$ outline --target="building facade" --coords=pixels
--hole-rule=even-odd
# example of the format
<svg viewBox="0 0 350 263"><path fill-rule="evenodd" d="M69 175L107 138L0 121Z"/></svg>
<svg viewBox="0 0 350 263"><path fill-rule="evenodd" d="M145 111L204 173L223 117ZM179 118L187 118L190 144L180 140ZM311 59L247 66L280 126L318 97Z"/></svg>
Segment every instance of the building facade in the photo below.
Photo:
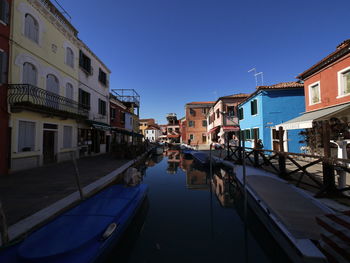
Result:
<svg viewBox="0 0 350 263"><path fill-rule="evenodd" d="M80 41L79 56L79 66L78 75L79 79L78 98L79 103L89 112L88 118L85 122L79 123L78 132L78 145L81 149L80 152L80 156L98 154L108 152L108 146L111 140L110 126L109 124L110 120L109 113L110 108L109 103L109 79L110 71L104 64L84 43Z"/></svg>
<svg viewBox="0 0 350 263"><path fill-rule="evenodd" d="M333 157L347 158L349 154L347 152L347 146L350 139L350 133L348 129L350 122L350 38L337 46L336 50L308 69L297 77L304 82L306 112L300 116L278 125L289 132L298 129L304 129L304 135L308 144L307 151L314 153L323 154L322 122L327 120L330 125L330 135L333 142L331 145L335 147L332 151Z"/></svg>
<svg viewBox="0 0 350 263"><path fill-rule="evenodd" d="M207 120L206 116L212 106L215 102L210 101L208 102L190 102L185 105L186 123L187 123L186 128L186 143L192 145L203 145L208 144L207 131Z"/></svg>
<svg viewBox="0 0 350 263"><path fill-rule="evenodd" d="M207 121L208 125L207 127L208 139L209 143L218 142L216 143L225 144L228 139L231 143L234 138L236 144L239 130L238 115L238 104L247 98L250 94L236 94L234 95L220 97L214 104L210 109L207 115Z"/></svg>
<svg viewBox="0 0 350 263"><path fill-rule="evenodd" d="M148 119L140 119L139 122L139 129L141 134L145 136L145 130L149 125L153 125L156 124L154 119L152 118Z"/></svg>
<svg viewBox="0 0 350 263"><path fill-rule="evenodd" d="M160 138L161 133L160 129L158 127L154 126L148 126L145 130L145 139L151 142L155 142L158 141L159 136Z"/></svg>
<svg viewBox="0 0 350 263"><path fill-rule="evenodd" d="M72 159L72 153L77 153L77 128L88 116L88 110L84 109L78 102L78 89L79 41L77 37L77 31L55 7L50 1L26 0L14 0L13 5L13 12L11 31L13 39L11 46L11 56L9 78L9 93L8 97L11 113L10 121L11 133L11 171L35 167L49 163Z"/></svg>
<svg viewBox="0 0 350 263"><path fill-rule="evenodd" d="M9 48L10 29L11 11L12 0L1 0L0 3L2 11L0 15L0 145L1 143L0 152L0 175L7 175L9 167L10 153L9 149L10 145L10 136L11 132L9 126L9 115L7 101L8 82Z"/></svg>
<svg viewBox="0 0 350 263"><path fill-rule="evenodd" d="M297 116L305 110L304 99L304 88L303 84L296 82L286 82L268 86L259 86L256 91L240 104L238 106L239 123L241 132L241 137L245 139L245 147L254 147L254 134L257 134L257 138L262 140L265 149L272 150L279 150L279 140L275 125L289 120L292 118ZM299 153L301 150L302 144L299 143L302 138L299 134L300 130L298 130L284 133L284 150L286 151Z"/></svg>

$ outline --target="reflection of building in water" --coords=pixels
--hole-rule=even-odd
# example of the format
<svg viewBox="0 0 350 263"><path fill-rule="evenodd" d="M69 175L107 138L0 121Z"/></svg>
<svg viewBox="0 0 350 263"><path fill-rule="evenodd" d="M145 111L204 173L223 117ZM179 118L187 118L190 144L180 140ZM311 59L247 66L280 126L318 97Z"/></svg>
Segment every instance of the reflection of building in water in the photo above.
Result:
<svg viewBox="0 0 350 263"><path fill-rule="evenodd" d="M148 167L152 167L156 165L158 163L163 159L163 155L152 155L151 158L148 159L145 164Z"/></svg>
<svg viewBox="0 0 350 263"><path fill-rule="evenodd" d="M174 150L168 149L165 154L168 158L168 163L167 172L171 174L175 174L176 173L178 168L180 164L180 151L178 150Z"/></svg>
<svg viewBox="0 0 350 263"><path fill-rule="evenodd" d="M231 183L232 179L233 179L233 175L222 169L220 169L214 173L212 180L212 188L220 202L223 207L229 207L233 206L234 200L233 195L233 191L234 187Z"/></svg>
<svg viewBox="0 0 350 263"><path fill-rule="evenodd" d="M190 166L188 170L187 168L186 175L186 180L187 188L190 189L208 189L207 173L203 171L198 170L193 168L193 166Z"/></svg>

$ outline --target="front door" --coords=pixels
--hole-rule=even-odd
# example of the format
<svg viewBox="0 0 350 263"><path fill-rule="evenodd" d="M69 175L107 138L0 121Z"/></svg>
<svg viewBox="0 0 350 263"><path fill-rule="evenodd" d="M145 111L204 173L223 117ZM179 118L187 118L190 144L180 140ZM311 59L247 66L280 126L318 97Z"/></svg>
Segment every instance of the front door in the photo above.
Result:
<svg viewBox="0 0 350 263"><path fill-rule="evenodd" d="M46 164L55 162L55 131L50 131L44 130L43 137L43 163Z"/></svg>

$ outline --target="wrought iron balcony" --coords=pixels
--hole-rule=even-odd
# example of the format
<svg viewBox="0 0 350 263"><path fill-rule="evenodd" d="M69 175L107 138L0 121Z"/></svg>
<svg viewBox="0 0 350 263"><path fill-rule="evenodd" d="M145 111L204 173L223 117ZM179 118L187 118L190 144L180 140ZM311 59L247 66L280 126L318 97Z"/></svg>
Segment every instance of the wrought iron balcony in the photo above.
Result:
<svg viewBox="0 0 350 263"><path fill-rule="evenodd" d="M30 110L63 117L76 118L88 118L89 110L81 104L75 101L52 92L50 92L32 85L26 84L9 84L9 90L8 101L10 105L12 110L21 109L26 109Z"/></svg>

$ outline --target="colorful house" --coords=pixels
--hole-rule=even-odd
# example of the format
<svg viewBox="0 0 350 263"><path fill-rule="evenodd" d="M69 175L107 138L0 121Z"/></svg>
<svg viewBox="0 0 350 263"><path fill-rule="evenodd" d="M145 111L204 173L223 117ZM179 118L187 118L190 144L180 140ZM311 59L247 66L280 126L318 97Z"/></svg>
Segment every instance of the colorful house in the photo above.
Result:
<svg viewBox="0 0 350 263"><path fill-rule="evenodd" d="M239 127L238 120L238 104L245 100L250 94L243 94L241 93L222 97L218 98L214 105L210 109L207 115L207 122L208 124L207 129L209 142L215 142L225 144L227 139L230 141L234 138L238 138Z"/></svg>
<svg viewBox="0 0 350 263"><path fill-rule="evenodd" d="M321 121L329 121L331 128L331 140L337 141L346 139L345 141L350 139L349 127L350 121L350 38L337 46L336 50L308 69L297 77L304 82L306 112L300 116L278 125L285 129L289 132L296 129L305 129L306 134L310 135L308 148L313 152L319 148L319 153L323 154L323 150L318 146L322 144L322 139L319 132L315 130ZM339 157L345 158L346 148L347 143L343 143L344 151ZM337 156L336 151L333 152ZM317 136L312 136L313 133Z"/></svg>
<svg viewBox="0 0 350 263"><path fill-rule="evenodd" d="M239 122L242 136L244 134L246 147L254 147L254 134L257 134L257 137L263 141L264 149L275 150L279 150L278 137L275 126L292 118L297 116L305 110L304 99L304 85L298 82L286 82L268 86L258 86L255 92L253 93L238 106ZM303 146L298 142L302 139L298 130L284 134L284 150L297 153L301 151L299 147Z"/></svg>

